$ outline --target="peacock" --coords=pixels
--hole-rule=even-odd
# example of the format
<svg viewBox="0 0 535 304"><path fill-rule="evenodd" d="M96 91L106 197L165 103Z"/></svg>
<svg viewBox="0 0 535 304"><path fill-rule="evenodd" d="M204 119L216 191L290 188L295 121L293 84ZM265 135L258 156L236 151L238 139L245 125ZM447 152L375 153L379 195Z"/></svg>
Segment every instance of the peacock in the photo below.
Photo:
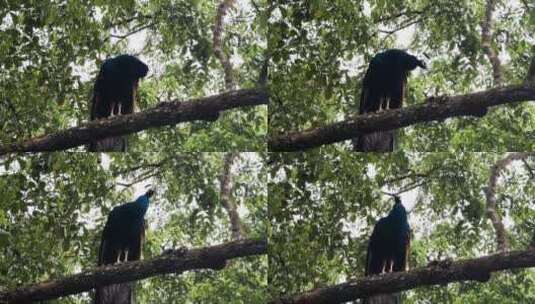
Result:
<svg viewBox="0 0 535 304"><path fill-rule="evenodd" d="M380 219L376 224L369 240L366 261L365 276L389 272L408 271L408 257L410 249L410 236L411 230L408 222L407 213L398 196L394 196L395 204L387 216ZM370 304L387 303L399 303L399 295L380 295L366 299L364 303Z"/></svg>
<svg viewBox="0 0 535 304"><path fill-rule="evenodd" d="M369 65L363 81L360 102L359 114L363 114L373 112L377 112L387 109L394 109L401 108L402 106L408 76L411 71L418 67L426 69L426 66L424 62L402 50L396 49L389 49L374 56ZM394 148L394 131L378 131L378 132L362 135L354 140L354 147L355 151L364 152L391 152Z"/></svg>
<svg viewBox="0 0 535 304"><path fill-rule="evenodd" d="M145 222L144 217L149 206L150 198L154 195L154 190L149 190L134 201L113 208L109 215L103 231L100 246L98 260L98 265L106 265L130 261L140 260L141 256L145 233ZM134 283L122 283L101 287L96 289L94 304L134 304Z"/></svg>

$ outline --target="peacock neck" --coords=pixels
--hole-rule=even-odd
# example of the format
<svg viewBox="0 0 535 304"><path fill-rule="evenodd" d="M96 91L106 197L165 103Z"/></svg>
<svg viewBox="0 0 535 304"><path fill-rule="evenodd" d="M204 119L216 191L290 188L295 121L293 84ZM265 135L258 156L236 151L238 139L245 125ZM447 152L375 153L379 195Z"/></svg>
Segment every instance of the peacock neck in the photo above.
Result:
<svg viewBox="0 0 535 304"><path fill-rule="evenodd" d="M391 219L389 220L398 224L404 224L408 223L407 216L405 211L403 207L395 206L388 216Z"/></svg>
<svg viewBox="0 0 535 304"><path fill-rule="evenodd" d="M141 195L136 201L136 202L140 207L142 217L143 216L144 216L149 206L149 198L145 195Z"/></svg>

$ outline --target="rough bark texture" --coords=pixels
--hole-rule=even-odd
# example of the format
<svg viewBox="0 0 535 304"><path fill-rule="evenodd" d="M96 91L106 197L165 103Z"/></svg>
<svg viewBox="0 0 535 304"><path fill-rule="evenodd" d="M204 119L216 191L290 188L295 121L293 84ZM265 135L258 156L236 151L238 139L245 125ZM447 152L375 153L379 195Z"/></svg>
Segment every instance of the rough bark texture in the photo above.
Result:
<svg viewBox="0 0 535 304"><path fill-rule="evenodd" d="M273 300L271 304L284 304L341 303L377 294L392 293L412 289L416 287L425 286L470 280L484 282L490 279L490 273L508 269L535 267L535 247L528 250L497 254L474 259L462 260L455 262L439 262L427 267L417 268L407 272L395 272L367 277L328 287L316 289L305 293Z"/></svg>
<svg viewBox="0 0 535 304"><path fill-rule="evenodd" d="M236 0L223 0L218 7L213 30L213 50L214 54L218 59L222 65L224 69L225 79L225 86L227 90L233 90L235 87L233 72L233 68L231 63L229 59L226 55L223 50L223 24L224 18L229 10L234 4Z"/></svg>
<svg viewBox="0 0 535 304"><path fill-rule="evenodd" d="M170 273L181 273L188 270L199 269L220 269L226 266L226 261L230 259L267 253L267 240L263 239L247 240L232 242L220 245L183 251L179 250L164 254L156 258L149 260L130 262L100 267L67 277L59 279L22 287L12 290L0 292L0 303L28 303L32 301L37 301L53 299L90 290L96 287L138 280L158 275Z"/></svg>
<svg viewBox="0 0 535 304"><path fill-rule="evenodd" d="M496 234L497 246L497 250L501 252L508 251L509 247L506 231L500 216L496 209L496 194L497 184L500 173L504 170L515 160L519 160L524 159L531 155L535 155L535 153L513 153L509 154L504 158L496 162L491 169L488 185L485 189L486 201L487 201L486 210L488 216L494 228Z"/></svg>
<svg viewBox="0 0 535 304"><path fill-rule="evenodd" d="M231 170L232 165L237 158L239 157L239 153L229 153L225 155L223 172L221 177L221 181L220 200L228 214L231 226L231 232L232 240L238 240L242 238L243 234L242 228L242 224L238 213L236 204L232 196L232 183L233 178Z"/></svg>
<svg viewBox="0 0 535 304"><path fill-rule="evenodd" d="M425 104L412 106L394 110L390 110L358 116L354 118L318 128L274 136L269 141L270 151L296 151L309 149L350 139L358 135L371 133L378 130L391 130L422 122L426 122L445 119L451 117L468 115L477 116L482 116L486 114L487 108L502 104L531 100L535 100L535 84L526 83L519 85L495 88L484 91L463 95L430 97Z"/></svg>
<svg viewBox="0 0 535 304"><path fill-rule="evenodd" d="M481 24L482 29L481 38L481 45L483 50L490 62L492 66L493 72L493 78L495 86L500 86L502 82L502 74L501 63L498 55L492 47L492 35L493 20L492 15L496 7L496 0L487 0L485 12L485 18Z"/></svg>
<svg viewBox="0 0 535 304"><path fill-rule="evenodd" d="M269 99L267 93L260 89L248 89L228 92L203 98L183 102L175 101L163 103L154 108L142 112L126 115L117 116L112 118L92 121L77 127L34 138L18 143L0 145L0 155L17 152L30 152L63 150L86 144L91 141L138 132L145 129L199 120L213 121L217 120L220 112L235 108L267 104Z"/></svg>

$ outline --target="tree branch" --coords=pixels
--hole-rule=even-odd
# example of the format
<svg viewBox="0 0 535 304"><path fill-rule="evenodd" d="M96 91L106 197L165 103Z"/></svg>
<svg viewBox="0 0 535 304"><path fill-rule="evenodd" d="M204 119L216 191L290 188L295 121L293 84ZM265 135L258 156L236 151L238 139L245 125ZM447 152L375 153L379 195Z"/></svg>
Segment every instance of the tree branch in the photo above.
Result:
<svg viewBox="0 0 535 304"><path fill-rule="evenodd" d="M420 10L414 10L406 9L396 14L395 14L388 16L381 17L374 20L375 23L380 23L403 17L411 18L417 15L421 15L423 14L431 8L431 5L427 5L429 6L426 6Z"/></svg>
<svg viewBox="0 0 535 304"><path fill-rule="evenodd" d="M268 94L264 90L258 89L247 89L228 92L221 94L183 102L175 101L163 103L151 109L142 112L126 115L116 116L112 118L97 120L51 134L29 139L23 142L8 144L0 144L0 155L15 152L30 152L63 150L89 143L89 142L106 138L134 133L145 129L199 120L212 121L217 120L219 112L235 108L267 104L269 100Z"/></svg>
<svg viewBox="0 0 535 304"><path fill-rule="evenodd" d="M317 289L304 293L272 300L270 304L284 304L341 303L378 294L393 293L418 287L471 280L484 282L490 279L490 273L509 269L535 267L535 247L525 251L518 251L507 253L502 253L478 258L462 260L455 262L442 261L431 264L426 267L417 268L407 272L394 272L351 280L341 284Z"/></svg>
<svg viewBox="0 0 535 304"><path fill-rule="evenodd" d="M213 29L213 49L214 55L218 58L222 65L224 69L225 79L225 86L227 90L233 90L235 86L233 74L233 68L231 63L229 59L223 51L223 43L222 39L223 29L223 20L228 11L234 4L235 0L222 0L218 6L217 13L215 19L215 23Z"/></svg>
<svg viewBox="0 0 535 304"><path fill-rule="evenodd" d="M528 171L530 175L531 178L535 178L535 173L533 169L531 167L527 162L526 159L522 159L522 161L525 167Z"/></svg>
<svg viewBox="0 0 535 304"><path fill-rule="evenodd" d="M196 269L220 269L225 266L226 260L248 256L266 254L267 250L267 240L263 239L251 240L246 240L227 243L210 247L198 248L185 251L179 250L164 254L151 260L129 262L99 267L77 274L63 278L0 292L0 303L24 303L32 301L39 301L53 299L90 290L97 287L143 279L154 276L170 273L175 273L179 274L185 271Z"/></svg>
<svg viewBox="0 0 535 304"><path fill-rule="evenodd" d="M224 165L223 170L220 181L221 185L220 192L220 200L228 214L231 226L231 230L232 240L238 240L242 238L243 234L242 224L239 215L237 211L237 207L232 196L232 182L233 178L231 170L232 165L237 158L239 157L239 153L230 152L226 154L224 158Z"/></svg>
<svg viewBox="0 0 535 304"><path fill-rule="evenodd" d="M144 174L133 181L129 183L126 183L118 182L114 185L111 186L110 189L113 189L114 186L120 186L124 188L120 191L122 192L126 191L129 188L135 185L150 179L157 176L161 174L158 170L157 172L156 172L149 174Z"/></svg>
<svg viewBox="0 0 535 304"><path fill-rule="evenodd" d="M492 32L493 22L492 15L495 9L497 0L487 0L485 12L485 18L481 24L482 29L481 36L481 44L484 52L487 56L492 66L493 72L494 86L500 86L502 81L501 63L497 53L493 49L491 44L492 40Z"/></svg>
<svg viewBox="0 0 535 304"><path fill-rule="evenodd" d="M505 228L501 220L501 218L496 209L496 193L497 183L500 173L506 169L514 160L521 160L526 158L531 155L535 155L535 152L530 153L526 152L522 153L518 152L519 153L510 153L504 158L498 161L492 166L490 175L488 185L484 190L487 203L486 212L495 230L497 243L497 250L500 252L506 252L509 248L509 243L507 237Z"/></svg>
<svg viewBox="0 0 535 304"><path fill-rule="evenodd" d="M429 178L429 176L440 169L443 169L439 166L436 166L424 172L411 172L407 174L399 176L396 176L392 178L386 179L381 185L381 187L387 185L405 180L406 179L415 179L417 178L422 179Z"/></svg>
<svg viewBox="0 0 535 304"><path fill-rule="evenodd" d="M499 59L497 54L492 47L492 39L493 33L492 33L494 22L492 15L495 10L497 2L496 0L487 0L485 11L485 18L482 24L482 32L481 36L482 44L483 49L492 65L493 71L493 77L495 81L495 85L500 85L501 79L501 63Z"/></svg>
<svg viewBox="0 0 535 304"><path fill-rule="evenodd" d="M383 34L391 35L396 33L413 25L421 22L424 18L423 17L415 20L409 21L408 21L399 25L399 26L391 30L388 30L378 29L378 32L385 33Z"/></svg>
<svg viewBox="0 0 535 304"><path fill-rule="evenodd" d="M109 29L120 26L122 26L136 20L145 19L152 19L157 16L153 15L145 15L139 12L136 12L135 15L132 16L125 19L123 19L111 24L110 25L108 28Z"/></svg>
<svg viewBox="0 0 535 304"><path fill-rule="evenodd" d="M119 175L129 174L135 171L137 171L141 169L154 169L161 168L164 164L169 158L168 156L161 161L156 163L146 163L138 165L128 168L118 171L113 175L116 177L121 176Z"/></svg>
<svg viewBox="0 0 535 304"><path fill-rule="evenodd" d="M531 100L535 100L535 84L527 83L520 85L494 88L489 90L462 95L430 97L425 104L411 106L399 109L361 115L354 118L313 129L274 136L269 139L269 145L270 151L296 151L309 149L350 139L356 136L364 134L395 129L418 123L445 119L451 117L468 115L481 116L486 114L487 108L503 104Z"/></svg>
<svg viewBox="0 0 535 304"><path fill-rule="evenodd" d="M132 30L129 32L122 35L118 34L110 34L110 37L115 38L121 40L123 40L129 37L151 27L155 25L155 23L150 23L145 25L144 25Z"/></svg>

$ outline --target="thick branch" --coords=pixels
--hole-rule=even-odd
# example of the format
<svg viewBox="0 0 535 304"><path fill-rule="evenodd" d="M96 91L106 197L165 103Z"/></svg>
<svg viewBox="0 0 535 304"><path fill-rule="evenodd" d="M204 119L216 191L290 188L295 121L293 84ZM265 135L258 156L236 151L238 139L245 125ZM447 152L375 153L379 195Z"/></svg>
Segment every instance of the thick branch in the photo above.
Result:
<svg viewBox="0 0 535 304"><path fill-rule="evenodd" d="M151 260L130 262L100 267L67 277L27 286L0 293L0 303L25 303L31 301L49 300L90 290L96 287L144 279L150 277L170 273L181 273L185 271L196 269L220 269L225 266L226 260L248 256L266 254L267 250L267 242L264 238L259 240L247 240L232 242L220 245L183 251L179 250L164 254Z"/></svg>
<svg viewBox="0 0 535 304"><path fill-rule="evenodd" d="M418 287L471 280L484 282L491 278L489 273L509 269L535 267L535 247L529 250L497 254L474 259L462 260L455 262L439 262L431 266L414 269L408 272L396 272L362 278L329 287L316 289L305 293L273 300L271 304L285 304L340 303L374 295L393 293Z"/></svg>
<svg viewBox="0 0 535 304"><path fill-rule="evenodd" d="M224 162L223 172L221 178L220 200L228 214L231 226L231 230L232 240L238 240L242 238L243 234L242 228L242 224L238 213L236 204L232 196L232 182L233 178L231 170L232 165L239 155L238 153L229 153L225 155Z"/></svg>
<svg viewBox="0 0 535 304"><path fill-rule="evenodd" d="M233 73L233 68L231 63L229 59L226 55L223 50L223 41L222 37L223 31L223 21L228 11L234 4L235 0L222 0L218 7L213 30L213 49L214 55L218 58L222 65L224 69L225 79L225 86L227 90L233 90L235 87Z"/></svg>
<svg viewBox="0 0 535 304"><path fill-rule="evenodd" d="M89 143L96 140L138 132L145 129L199 120L213 121L218 118L219 112L235 108L267 104L269 99L265 91L258 89L248 89L228 92L221 94L183 102L175 101L161 104L151 109L141 112L128 115L122 115L111 118L92 121L79 126L34 138L18 143L0 145L0 155L15 152L30 152L63 150Z"/></svg>
<svg viewBox="0 0 535 304"><path fill-rule="evenodd" d="M464 95L432 97L424 104L407 107L399 109L367 114L319 128L275 136L269 139L270 151L296 151L309 149L350 139L362 134L372 133L378 131L385 131L399 128L422 122L426 122L445 119L451 117L469 115L480 116L485 115L488 107L509 103L531 100L535 100L535 85L527 83L520 85L494 88L488 90Z"/></svg>
<svg viewBox="0 0 535 304"><path fill-rule="evenodd" d="M487 204L486 209L487 215L491 221L496 233L497 243L497 251L504 252L509 249L509 243L507 237L505 228L501 220L501 218L496 209L496 193L497 183L500 173L504 170L515 160L521 160L526 158L530 155L535 155L535 153L510 153L504 158L496 162L491 169L488 185L485 189L485 192Z"/></svg>
<svg viewBox="0 0 535 304"><path fill-rule="evenodd" d="M502 80L501 63L497 54L492 47L492 32L493 22L492 15L495 9L497 0L487 0L485 12L485 18L481 25L482 29L481 38L481 43L483 50L487 56L492 66L493 70L493 74L494 84L497 86L501 85Z"/></svg>

